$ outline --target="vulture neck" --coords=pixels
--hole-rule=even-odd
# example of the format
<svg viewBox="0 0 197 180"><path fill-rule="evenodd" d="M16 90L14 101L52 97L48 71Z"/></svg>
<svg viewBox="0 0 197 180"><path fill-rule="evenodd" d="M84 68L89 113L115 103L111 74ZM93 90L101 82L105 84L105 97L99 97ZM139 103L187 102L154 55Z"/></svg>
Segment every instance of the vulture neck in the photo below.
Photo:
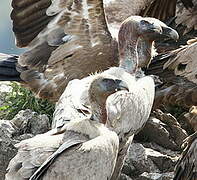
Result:
<svg viewBox="0 0 197 180"><path fill-rule="evenodd" d="M133 74L135 73L138 67L138 58L137 45L139 36L135 33L131 32L127 33L127 29L123 27L120 28L118 39L119 51L119 67L124 68L128 73Z"/></svg>
<svg viewBox="0 0 197 180"><path fill-rule="evenodd" d="M105 124L107 120L106 102L106 98L105 100L101 97L99 98L91 98L90 100L92 112L92 116L91 119L101 123Z"/></svg>
<svg viewBox="0 0 197 180"><path fill-rule="evenodd" d="M149 65L151 60L154 55L154 42L149 40L140 39L138 43L138 57L139 55L138 60L138 66L139 68L146 67Z"/></svg>

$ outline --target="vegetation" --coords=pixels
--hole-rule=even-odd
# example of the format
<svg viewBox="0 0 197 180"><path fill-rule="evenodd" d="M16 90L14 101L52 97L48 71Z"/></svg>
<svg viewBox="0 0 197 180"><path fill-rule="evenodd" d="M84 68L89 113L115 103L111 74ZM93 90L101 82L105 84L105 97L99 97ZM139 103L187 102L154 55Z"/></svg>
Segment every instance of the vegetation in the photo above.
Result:
<svg viewBox="0 0 197 180"><path fill-rule="evenodd" d="M3 119L12 119L20 110L29 109L38 113L39 114L45 114L51 119L53 115L54 109L54 104L51 103L46 100L35 98L35 95L31 92L25 88L21 87L19 84L14 82L15 83L11 83L12 90L8 93L7 94L4 101L5 101L4 105L1 107L0 108L0 118Z"/></svg>

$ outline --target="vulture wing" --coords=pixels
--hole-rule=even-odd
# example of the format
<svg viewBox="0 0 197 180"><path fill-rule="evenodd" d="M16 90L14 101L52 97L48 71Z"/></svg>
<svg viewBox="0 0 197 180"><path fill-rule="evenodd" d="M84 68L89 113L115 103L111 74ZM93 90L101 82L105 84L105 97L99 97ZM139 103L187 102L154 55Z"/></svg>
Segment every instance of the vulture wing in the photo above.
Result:
<svg viewBox="0 0 197 180"><path fill-rule="evenodd" d="M154 17L159 19L163 21L167 20L170 16L171 17L175 16L176 10L176 6L177 0L153 0L148 6L143 9L145 10L142 10L140 14L143 16L145 16Z"/></svg>
<svg viewBox="0 0 197 180"><path fill-rule="evenodd" d="M62 0L63 1L56 0L52 1L52 4L47 4L46 0L30 2L29 4L25 3L22 6L25 12L16 9L17 6L15 4L12 16L15 29L17 29L15 24L21 24L23 19L14 14L27 13L31 12L27 10L32 8L32 18L40 13L37 13L42 7L39 3L43 3L42 14L44 26L37 22L41 27L40 28L35 26L36 30L32 30L33 34L26 29L30 28L24 28L24 34L26 34L30 37L26 37L20 34L21 30L16 31L18 45L24 37L24 44L30 46L29 50L21 55L18 62L22 66L26 66L28 70L21 72L21 78L26 82L28 87L35 92L38 96L56 101L64 90L69 81L78 77L82 78L93 72L105 69L111 66L116 65L115 60L117 60L117 49L113 47L112 39L106 24L102 0L95 0L91 1L85 0L80 1ZM42 17L36 19L41 21ZM24 26L20 26L22 30ZM27 19L27 24L30 25Z"/></svg>
<svg viewBox="0 0 197 180"><path fill-rule="evenodd" d="M190 136L186 139L184 144L186 145L185 149L184 149L180 158L177 163L176 167L175 168L175 173L174 180L195 180L197 177L197 133L194 133L194 134Z"/></svg>
<svg viewBox="0 0 197 180"><path fill-rule="evenodd" d="M24 0L20 1L16 0L12 0L12 5L13 9L11 14L11 18L13 21L13 32L15 33L16 39L16 45L19 47L24 47L28 46L31 41L44 29L45 29L47 25L53 17L51 16L47 16L46 13L47 8L50 6L51 2L50 0L27 0L29 1Z"/></svg>
<svg viewBox="0 0 197 180"><path fill-rule="evenodd" d="M6 180L17 179L23 180L24 179L29 179L34 173L35 177L33 175L32 179L37 179L47 168L53 161L61 152L74 146L76 146L82 143L83 142L88 140L87 137L71 131L69 131L65 133L68 135L65 138L63 133L55 134L49 132L49 133L38 135L30 139L29 139L22 141L18 144L17 143L17 148L19 149L17 154L10 162L8 168L7 167L8 172L6 175Z"/></svg>
<svg viewBox="0 0 197 180"><path fill-rule="evenodd" d="M197 105L197 99L196 94L197 90L196 86L197 82L197 72L196 67L197 65L195 60L197 55L197 44L196 39L192 39L189 44L178 49L170 52L167 54L159 56L152 62L147 72L149 74L154 74L159 76L162 80L164 84L156 91L155 107L159 106L161 103L168 104L174 104L181 105L187 108L191 107L193 105Z"/></svg>

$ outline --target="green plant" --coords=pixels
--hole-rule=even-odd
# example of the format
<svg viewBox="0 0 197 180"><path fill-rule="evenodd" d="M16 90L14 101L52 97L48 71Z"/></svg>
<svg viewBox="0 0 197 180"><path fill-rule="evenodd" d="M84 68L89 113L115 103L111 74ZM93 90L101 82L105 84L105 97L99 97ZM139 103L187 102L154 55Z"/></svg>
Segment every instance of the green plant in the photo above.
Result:
<svg viewBox="0 0 197 180"><path fill-rule="evenodd" d="M7 93L6 97L5 98L4 104L1 108L0 106L0 118L7 119L12 119L20 110L29 109L38 113L39 114L45 114L51 119L53 115L55 105L51 103L46 100L35 98L35 95L30 91L25 88L21 87L18 83L12 82L11 85L12 89L11 92Z"/></svg>

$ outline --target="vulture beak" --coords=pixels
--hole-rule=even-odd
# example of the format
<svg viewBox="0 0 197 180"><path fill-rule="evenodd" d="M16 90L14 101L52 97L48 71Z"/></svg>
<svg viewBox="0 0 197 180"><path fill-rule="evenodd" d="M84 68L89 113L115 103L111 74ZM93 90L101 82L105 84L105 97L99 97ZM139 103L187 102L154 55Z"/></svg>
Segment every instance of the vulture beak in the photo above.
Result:
<svg viewBox="0 0 197 180"><path fill-rule="evenodd" d="M172 39L176 41L179 39L179 35L176 30L173 29L169 27L162 27L163 33L162 31L162 35L163 35Z"/></svg>
<svg viewBox="0 0 197 180"><path fill-rule="evenodd" d="M152 34L156 34L161 35L163 31L162 27L153 22L153 23L150 22L145 20L141 20L140 23L140 27L142 35L143 36L150 33Z"/></svg>
<svg viewBox="0 0 197 180"><path fill-rule="evenodd" d="M126 90L129 91L128 85L123 81L121 80L115 79L117 80L113 80L115 81L116 91L122 90Z"/></svg>

